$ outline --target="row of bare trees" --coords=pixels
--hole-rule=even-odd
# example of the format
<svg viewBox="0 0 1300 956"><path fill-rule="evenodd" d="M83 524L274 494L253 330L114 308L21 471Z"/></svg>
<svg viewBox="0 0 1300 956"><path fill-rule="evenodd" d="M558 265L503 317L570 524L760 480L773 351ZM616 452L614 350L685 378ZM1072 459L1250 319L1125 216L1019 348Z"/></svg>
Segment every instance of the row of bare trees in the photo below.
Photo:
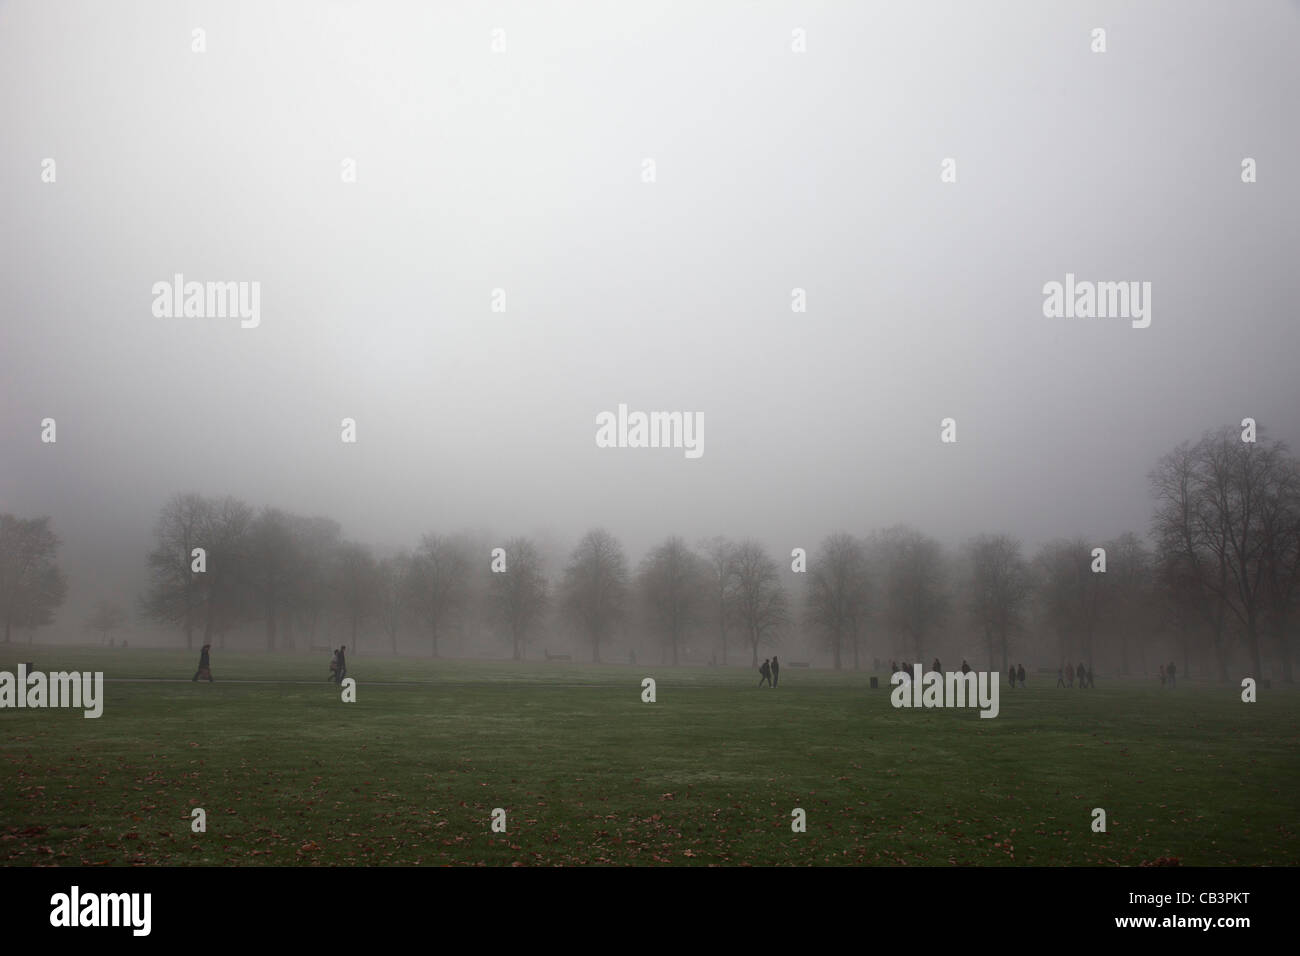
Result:
<svg viewBox="0 0 1300 956"><path fill-rule="evenodd" d="M256 513L240 501L181 494L168 502L158 520L156 549L148 556L153 583L142 604L150 617L208 641L255 620L265 629L267 648L313 645L325 617L356 645L377 627L396 654L400 633L417 634L433 655L469 614L485 620L519 659L554 618L579 636L597 662L604 647L627 634L651 635L675 664L686 647L710 646L725 665L729 652L744 648L755 665L761 648L790 640L796 628L815 637L835 668L860 668L867 653L926 660L940 649L985 657L990 668L1003 670L1026 655L1049 663L1102 658L1122 675L1165 661L1170 646L1182 650L1184 674L1208 655L1218 679L1227 679L1231 656L1241 653L1258 674L1268 656L1290 681L1300 587L1300 470L1284 447L1263 438L1250 442L1226 428L1179 446L1161 459L1150 476L1156 507L1149 545L1134 532L1101 542L1080 538L1047 542L1028 558L1020 541L1006 534L979 535L952 552L918 530L899 525L862 536L833 533L808 553L807 574L793 574L757 541L711 537L694 547L678 535L663 540L633 570L618 539L601 528L584 535L552 580L538 542L518 536L495 552L465 535L425 534L414 550L376 558L370 548L344 539L336 522L268 509ZM206 549L206 569L195 572L191 556L195 547Z"/></svg>

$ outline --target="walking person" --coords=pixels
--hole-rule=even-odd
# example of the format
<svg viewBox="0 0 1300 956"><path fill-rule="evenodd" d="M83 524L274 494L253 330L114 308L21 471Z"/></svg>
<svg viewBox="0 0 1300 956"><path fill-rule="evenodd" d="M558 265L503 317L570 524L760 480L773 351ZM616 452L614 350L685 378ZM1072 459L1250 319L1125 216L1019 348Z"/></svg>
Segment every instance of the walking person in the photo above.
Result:
<svg viewBox="0 0 1300 956"><path fill-rule="evenodd" d="M773 655L771 662L772 685L774 689L779 684L779 664L777 656Z"/></svg>
<svg viewBox="0 0 1300 956"><path fill-rule="evenodd" d="M1022 689L1025 687L1026 673L1022 663L1017 667L1017 678Z"/></svg>
<svg viewBox="0 0 1300 956"><path fill-rule="evenodd" d="M337 665L335 673L335 682L341 684L346 675L345 652L345 646L340 646L336 657Z"/></svg>
<svg viewBox="0 0 1300 956"><path fill-rule="evenodd" d="M761 676L759 685L760 689L766 681L770 687L772 674L769 660L766 658L760 667L760 674Z"/></svg>
<svg viewBox="0 0 1300 956"><path fill-rule="evenodd" d="M210 644L204 644L201 649L201 654L197 670L191 682L196 682L202 677L206 678L210 684L213 680L210 669Z"/></svg>
<svg viewBox="0 0 1300 956"><path fill-rule="evenodd" d="M1067 662L1065 669L1065 675L1068 687L1073 689L1074 683L1074 669L1072 664Z"/></svg>
<svg viewBox="0 0 1300 956"><path fill-rule="evenodd" d="M1167 670L1170 687L1172 689L1176 687L1176 663L1171 661L1168 666Z"/></svg>
<svg viewBox="0 0 1300 956"><path fill-rule="evenodd" d="M966 674L970 672L970 667L967 661L963 659L961 667L961 673Z"/></svg>
<svg viewBox="0 0 1300 956"><path fill-rule="evenodd" d="M1067 685L1065 683L1063 669L1058 667L1058 675L1057 688L1063 688Z"/></svg>
<svg viewBox="0 0 1300 956"><path fill-rule="evenodd" d="M1079 686L1081 690L1086 687L1086 669L1084 663L1080 661L1076 672L1078 676Z"/></svg>

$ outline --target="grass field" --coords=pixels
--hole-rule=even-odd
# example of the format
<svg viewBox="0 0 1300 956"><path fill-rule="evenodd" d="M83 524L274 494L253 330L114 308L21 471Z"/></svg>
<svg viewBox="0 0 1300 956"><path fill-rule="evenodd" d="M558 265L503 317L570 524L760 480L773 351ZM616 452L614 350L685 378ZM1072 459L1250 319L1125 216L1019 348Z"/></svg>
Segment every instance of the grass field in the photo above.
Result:
<svg viewBox="0 0 1300 956"><path fill-rule="evenodd" d="M1300 693L1287 689L1261 690L1259 703L1242 704L1238 689L1195 684L1170 692L1149 684L1100 682L1096 691L1056 690L1048 677L1019 692L1002 687L1000 717L982 720L971 710L894 710L887 689L869 690L868 675L785 668L778 690L759 689L750 670L364 658L349 660L359 699L347 705L326 677L328 656L214 653L215 684L190 684L197 654L181 651L0 647L0 670L30 658L40 670L103 670L107 679L103 717L88 721L79 710L0 710L0 862L7 864L681 864L1134 865L1173 858L1185 865L1299 864L1300 860ZM507 810L507 833L492 833L489 818L495 807ZM657 702L641 702L641 677L656 677ZM1091 832L1092 808L1107 810L1107 833ZM207 832L191 833L191 809L206 810ZM791 810L806 810L807 833L791 832ZM182 682L117 682L159 676Z"/></svg>

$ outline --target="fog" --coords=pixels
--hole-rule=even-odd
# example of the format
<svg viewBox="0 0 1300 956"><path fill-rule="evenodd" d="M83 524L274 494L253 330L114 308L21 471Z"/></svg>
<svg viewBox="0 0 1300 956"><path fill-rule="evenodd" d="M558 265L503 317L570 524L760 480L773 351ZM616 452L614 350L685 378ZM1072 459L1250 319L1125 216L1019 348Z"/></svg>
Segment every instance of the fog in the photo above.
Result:
<svg viewBox="0 0 1300 956"><path fill-rule="evenodd" d="M44 639L82 639L81 622L97 599L143 592L156 515L172 494L191 491L337 519L345 536L381 550L414 547L423 533L469 530L486 540L542 534L562 553L592 526L608 527L635 561L667 535L757 537L780 560L831 535L908 523L952 547L983 531L1015 535L1031 550L1053 538L1146 535L1154 507L1146 475L1177 444L1250 415L1271 438L1300 446L1300 272L1297 268L1300 4L1277 2L1211 4L718 3L2 3L0 16L0 512L53 517L70 596ZM1149 328L1121 318L1045 318L1043 286L1066 279L1151 282ZM260 282L260 321L246 329L237 317L157 317L153 287L179 273L189 282ZM702 415L704 449L596 447L596 417L619 407ZM958 441L940 442L940 421L952 417ZM1090 50L1092 28L1106 29L1106 52ZM1243 158L1257 161L1258 182L1242 182ZM43 419L57 420L57 442L41 441ZM356 443L341 441L342 419L356 420ZM806 290L806 312L792 312L792 289ZM955 159L956 182L940 181L944 159ZM806 53L792 51L793 30L806 30Z"/></svg>

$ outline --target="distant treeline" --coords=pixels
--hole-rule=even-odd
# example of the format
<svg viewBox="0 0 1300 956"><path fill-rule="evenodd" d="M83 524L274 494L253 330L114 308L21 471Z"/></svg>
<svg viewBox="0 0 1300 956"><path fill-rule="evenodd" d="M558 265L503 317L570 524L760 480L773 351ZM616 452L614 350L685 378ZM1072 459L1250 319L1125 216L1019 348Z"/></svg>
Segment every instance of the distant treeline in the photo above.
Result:
<svg viewBox="0 0 1300 956"><path fill-rule="evenodd" d="M520 660L534 644L563 648L576 638L598 662L603 651L658 649L664 661L694 660L725 664L739 650L756 666L761 648L827 655L833 668L878 666L881 657L924 661L950 653L1004 672L1015 663L1050 665L1077 660L1118 674L1149 674L1176 653L1183 671L1227 681L1238 664L1257 677L1270 670L1290 682L1300 595L1300 465L1282 444L1226 427L1174 448L1149 474L1155 507L1149 534L1127 533L1106 542L1079 537L1047 543L1028 559L1010 534L981 534L954 551L909 526L831 535L806 553L775 556L755 540L665 538L633 569L619 540L603 528L588 531L568 555L552 561L528 536L495 542L467 534L425 534L412 550L382 555L343 536L338 522L267 508L257 511L240 500L179 493L163 505L147 560L151 585L137 601L144 617L183 633L188 648L197 641L224 646L227 634L254 626L264 631L267 649L317 648L326 636L363 653L414 641L434 656L450 638L461 648L498 640ZM6 514L0 517L0 609L5 629L45 625L67 592L54 559L58 543L47 517L22 521ZM121 612L103 601L89 624L104 633L121 624Z"/></svg>

